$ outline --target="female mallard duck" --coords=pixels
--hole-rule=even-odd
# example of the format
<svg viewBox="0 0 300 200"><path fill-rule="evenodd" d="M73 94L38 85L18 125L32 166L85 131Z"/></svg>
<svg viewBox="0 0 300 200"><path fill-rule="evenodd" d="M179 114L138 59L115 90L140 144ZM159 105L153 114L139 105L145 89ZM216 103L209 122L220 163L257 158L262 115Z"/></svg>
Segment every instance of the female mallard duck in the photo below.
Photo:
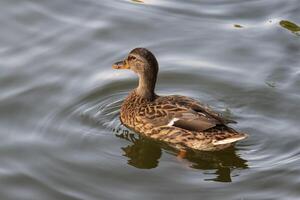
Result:
<svg viewBox="0 0 300 200"><path fill-rule="evenodd" d="M120 118L123 124L129 128L145 136L165 142L179 150L185 150L189 148L204 151L214 151L223 149L229 147L233 143L248 137L243 133L239 133L226 125L235 121L225 119L219 114L214 111L210 108L189 97L175 95L169 96L157 96L154 91L158 72L158 63L154 55L148 50L144 48L137 48L132 50L124 61L117 62L113 66L114 69L130 69L136 73L139 77L139 84L137 88L130 93L123 103L121 109L121 114Z"/></svg>

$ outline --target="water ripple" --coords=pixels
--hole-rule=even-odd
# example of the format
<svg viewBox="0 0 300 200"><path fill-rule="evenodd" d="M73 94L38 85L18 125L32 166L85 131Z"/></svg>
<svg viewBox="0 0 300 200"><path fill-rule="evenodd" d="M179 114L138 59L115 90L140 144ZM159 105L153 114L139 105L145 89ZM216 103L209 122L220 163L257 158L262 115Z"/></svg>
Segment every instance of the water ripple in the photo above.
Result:
<svg viewBox="0 0 300 200"><path fill-rule="evenodd" d="M0 199L7 199L200 199L299 199L299 127L300 108L299 103L299 43L298 30L300 5L297 0L284 1L274 0L259 1L223 0L210 1L146 0L138 3L128 0L79 0L27 1L19 2L6 0L1 2L0 23L1 27L0 38L0 85L1 89L0 100L0 160ZM115 72L110 68L113 62L125 57L128 51L137 46L147 47L156 54L160 65L157 93L162 95L179 94L193 97L232 117L239 122L234 128L248 133L250 137L224 152L207 153L191 152L185 160L178 161L174 150L163 144L144 138L122 126L119 119L119 111L122 101L130 90L136 86L137 78L130 72Z"/></svg>

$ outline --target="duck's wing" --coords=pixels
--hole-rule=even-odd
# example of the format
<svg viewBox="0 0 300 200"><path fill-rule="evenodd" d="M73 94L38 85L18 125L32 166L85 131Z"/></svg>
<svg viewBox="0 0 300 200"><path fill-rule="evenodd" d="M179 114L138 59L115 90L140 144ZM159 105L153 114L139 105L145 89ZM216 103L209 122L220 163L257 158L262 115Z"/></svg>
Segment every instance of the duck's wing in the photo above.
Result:
<svg viewBox="0 0 300 200"><path fill-rule="evenodd" d="M215 119L221 123L221 124L236 123L238 123L236 121L223 117L221 114L215 111L210 107L207 105L203 104L198 101L188 97L176 95L172 95L172 96L159 97L162 99L158 101L164 101L164 99L165 99L170 102L172 102L177 105L192 109L193 110L200 114L203 114L211 117Z"/></svg>
<svg viewBox="0 0 300 200"><path fill-rule="evenodd" d="M203 131L208 129L214 127L219 124L224 124L224 120L222 120L216 112L210 112L209 108L206 108L197 103L197 101L186 97L178 96L167 96L165 97L159 97L154 103L150 104L145 107L141 108L140 113L137 117L142 121L157 127L158 126L174 126L182 128L187 130L194 131Z"/></svg>

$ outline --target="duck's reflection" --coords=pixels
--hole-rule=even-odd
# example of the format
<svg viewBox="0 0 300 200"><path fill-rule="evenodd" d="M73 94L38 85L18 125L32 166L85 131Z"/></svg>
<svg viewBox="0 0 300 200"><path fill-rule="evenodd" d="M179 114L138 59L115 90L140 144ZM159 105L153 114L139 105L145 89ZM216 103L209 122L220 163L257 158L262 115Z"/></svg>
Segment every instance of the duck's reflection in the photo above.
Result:
<svg viewBox="0 0 300 200"><path fill-rule="evenodd" d="M248 168L247 161L241 158L236 154L236 150L234 146L225 150L217 152L189 152L186 157L187 160L191 163L190 167L197 169L207 170L211 170L213 169L217 170L213 173L216 174L216 177L212 179L207 179L207 180L223 182L231 182L231 173L233 169L244 169Z"/></svg>
<svg viewBox="0 0 300 200"><path fill-rule="evenodd" d="M184 159L188 161L190 167L195 169L210 170L215 170L213 173L217 176L212 179L206 179L207 181L230 182L232 181L231 176L233 169L244 169L248 168L247 161L239 157L236 153L236 149L233 147L224 151L216 152L201 152L189 151ZM133 166L137 168L145 169L149 169L157 167L159 163L159 160L162 154L162 149L172 153L172 154L176 155L176 151L175 151L164 145L146 138L140 136L127 130L123 130L121 131L117 131L116 136L129 141L133 143L121 149L124 151L124 156L128 157L128 164Z"/></svg>
<svg viewBox="0 0 300 200"><path fill-rule="evenodd" d="M121 132L123 133L116 134L116 136L129 141L133 143L129 145L121 148L124 152L124 156L128 157L128 164L133 166L137 168L145 169L149 169L157 167L162 153L161 147L156 143L150 140L148 140L126 130Z"/></svg>

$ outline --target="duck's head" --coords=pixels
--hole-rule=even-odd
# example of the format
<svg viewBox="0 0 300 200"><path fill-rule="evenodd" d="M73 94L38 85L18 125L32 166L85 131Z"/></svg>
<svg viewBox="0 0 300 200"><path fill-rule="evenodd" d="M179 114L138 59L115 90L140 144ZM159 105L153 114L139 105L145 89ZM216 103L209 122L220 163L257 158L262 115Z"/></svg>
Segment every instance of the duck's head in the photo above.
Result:
<svg viewBox="0 0 300 200"><path fill-rule="evenodd" d="M147 99L150 95L151 99L154 95L154 91L158 70L158 63L155 57L150 51L145 48L134 48L123 61L116 62L113 66L114 69L129 69L135 72L139 77L139 85L137 89L138 94L139 94Z"/></svg>
<svg viewBox="0 0 300 200"><path fill-rule="evenodd" d="M123 61L116 62L113 66L114 69L129 69L140 75L145 74L157 74L158 70L158 65L157 61L155 57L148 49L144 48L134 48Z"/></svg>

